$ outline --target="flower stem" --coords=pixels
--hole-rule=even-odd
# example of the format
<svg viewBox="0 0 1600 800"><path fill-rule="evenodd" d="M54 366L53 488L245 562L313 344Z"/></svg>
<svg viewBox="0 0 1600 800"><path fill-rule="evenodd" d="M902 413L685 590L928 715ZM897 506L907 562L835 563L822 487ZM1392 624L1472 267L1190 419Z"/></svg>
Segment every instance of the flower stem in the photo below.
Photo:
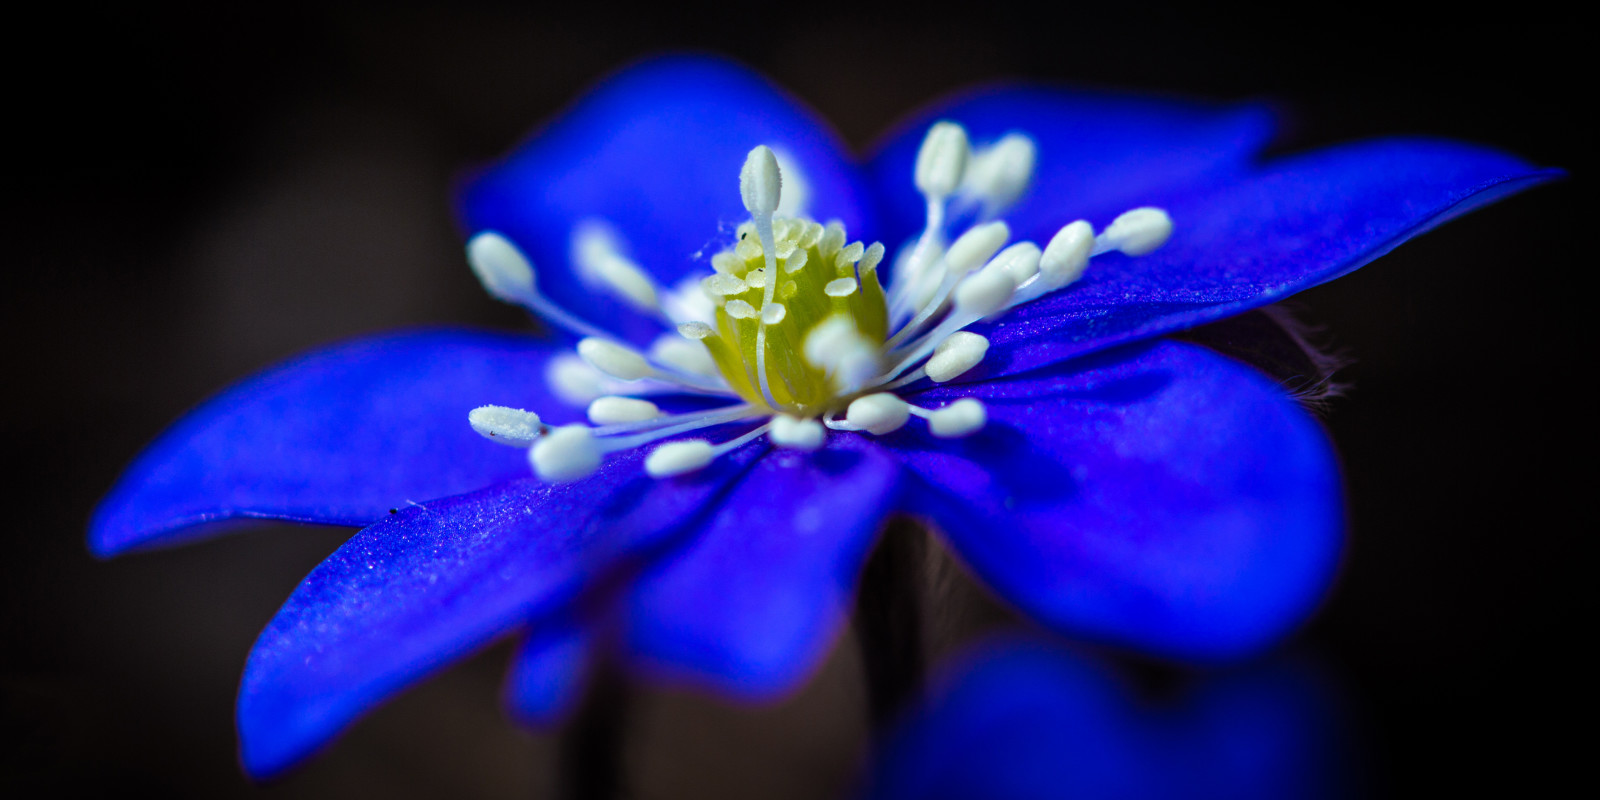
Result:
<svg viewBox="0 0 1600 800"><path fill-rule="evenodd" d="M856 604L856 630L862 654L870 719L874 730L882 730L901 710L920 696L926 669L923 611L924 573L928 547L928 533L920 524L905 518L892 519L865 565Z"/></svg>
<svg viewBox="0 0 1600 800"><path fill-rule="evenodd" d="M594 669L580 706L566 727L559 746L559 782L556 796L565 800L609 800L622 795L623 748L631 696L625 680L613 665L601 664Z"/></svg>

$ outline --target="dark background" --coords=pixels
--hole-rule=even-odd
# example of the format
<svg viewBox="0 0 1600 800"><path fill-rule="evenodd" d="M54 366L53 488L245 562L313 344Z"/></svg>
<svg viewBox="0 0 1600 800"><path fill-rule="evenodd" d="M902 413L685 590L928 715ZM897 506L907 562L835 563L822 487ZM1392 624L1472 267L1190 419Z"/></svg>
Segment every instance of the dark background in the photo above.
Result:
<svg viewBox="0 0 1600 800"><path fill-rule="evenodd" d="M1064 9L1051 20L985 2L952 19L811 6L548 9L469 3L358 8L280 4L201 10L156 5L103 16L71 10L12 30L7 54L11 147L6 168L3 438L8 471L0 594L1 790L18 794L156 791L168 796L530 796L549 786L553 738L516 731L496 707L504 646L458 666L385 707L304 770L265 790L248 785L235 766L231 702L250 642L305 572L346 537L346 530L271 527L186 548L95 563L82 544L91 505L138 449L190 405L230 381L314 344L399 325L445 322L517 327L518 315L486 299L464 264L446 200L453 173L498 155L594 79L641 54L670 46L718 49L756 66L818 109L859 149L900 115L945 91L977 81L1025 77L1220 99L1275 98L1292 114L1278 152L1386 133L1426 133L1492 144L1574 176L1459 220L1298 301L1303 315L1356 357L1326 421L1345 464L1352 527L1344 574L1324 609L1289 647L1318 661L1347 698L1377 795L1402 797L1464 789L1534 789L1574 775L1594 747L1556 727L1563 718L1589 729L1592 677L1576 646L1595 629L1587 540L1595 534L1593 447L1587 323L1576 282L1595 271L1593 251L1578 249L1594 129L1578 110L1593 103L1574 23L1519 5L1515 18L1440 17L1339 5L1263 17L1238 11ZM849 779L864 732L856 657L847 645L798 698L756 711L677 691L647 694L631 734L627 778L638 796L825 797Z"/></svg>

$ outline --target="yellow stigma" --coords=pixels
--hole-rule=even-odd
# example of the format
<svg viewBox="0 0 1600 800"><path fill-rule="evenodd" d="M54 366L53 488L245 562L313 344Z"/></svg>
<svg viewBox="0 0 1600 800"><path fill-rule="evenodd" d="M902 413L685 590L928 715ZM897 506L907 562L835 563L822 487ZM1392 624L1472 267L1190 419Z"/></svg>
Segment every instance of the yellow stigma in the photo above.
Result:
<svg viewBox="0 0 1600 800"><path fill-rule="evenodd" d="M819 224L809 219L774 218L772 222L777 276L767 275L766 257L753 220L740 225L738 243L711 258L716 273L702 281L702 287L716 306L714 326L694 322L679 328L684 335L704 343L729 387L757 407L770 405L761 390L757 364L764 363L775 410L801 417L814 416L839 404L843 394L854 390L832 352L806 351L807 338L826 322L831 333L847 322L856 332L840 346L854 342L875 357L887 338L888 310L876 269L885 254L883 244L848 243L842 223ZM758 331L765 326L765 359L758 359ZM768 281L776 280L773 293L767 294Z"/></svg>

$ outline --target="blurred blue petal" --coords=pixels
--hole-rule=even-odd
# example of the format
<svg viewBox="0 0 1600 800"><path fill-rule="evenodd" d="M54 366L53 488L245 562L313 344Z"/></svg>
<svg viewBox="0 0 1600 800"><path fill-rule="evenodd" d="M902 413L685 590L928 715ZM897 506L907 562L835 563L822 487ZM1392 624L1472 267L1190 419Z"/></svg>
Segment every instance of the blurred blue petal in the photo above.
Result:
<svg viewBox="0 0 1600 800"><path fill-rule="evenodd" d="M529 633L519 647L506 681L505 700L512 714L523 724L535 727L553 726L564 720L582 698L587 674L591 665L595 645L593 633L581 622L565 618L554 618Z"/></svg>
<svg viewBox="0 0 1600 800"><path fill-rule="evenodd" d="M371 524L392 509L528 475L525 452L488 443L467 424L467 412L480 405L497 404L562 413L567 407L553 398L544 384L544 365L553 352L547 343L527 337L458 330L396 332L347 341L300 357L238 383L189 413L138 456L94 513L89 534L90 549L101 558L139 547L177 543L217 531L214 523L248 517L355 526Z"/></svg>
<svg viewBox="0 0 1600 800"><path fill-rule="evenodd" d="M1346 722L1332 693L1304 668L1292 663L1270 664L1205 679L1171 703L1142 699L1100 664L1041 642L991 640L945 675L929 703L900 725L874 762L863 795L878 800L1108 798L1127 800L1275 800L1286 797L1313 800L1351 796L1355 761Z"/></svg>
<svg viewBox="0 0 1600 800"><path fill-rule="evenodd" d="M555 615L583 589L634 570L714 504L760 449L739 449L697 475L668 481L652 479L641 469L642 453L622 454L608 461L595 476L574 483L548 484L526 478L410 507L356 534L304 580L258 639L247 664L239 695L238 721L245 767L258 778L274 775L305 756L383 698L446 663L525 623Z"/></svg>
<svg viewBox="0 0 1600 800"><path fill-rule="evenodd" d="M1029 374L926 392L915 401L933 407L959 396L978 397L989 409L989 425L980 436L945 442L907 430L886 441L901 451L917 480L907 481L906 510L930 517L976 574L1006 601L1061 633L1181 658L1205 660L1240 656L1272 643L1306 618L1332 582L1341 546L1343 523L1337 464L1323 430L1291 398L1256 371L1195 346L1166 342L1124 349Z"/></svg>
<svg viewBox="0 0 1600 800"><path fill-rule="evenodd" d="M1083 217L1099 223L1135 206L1157 205L1199 183L1215 182L1242 169L1273 137L1273 118L1265 107L1254 105L1227 105L1137 97L1114 93L1026 86L1001 86L963 95L929 107L901 125L868 166L868 173L881 193L882 230L870 235L892 246L921 230L926 206L911 181L916 152L930 124L942 118L963 124L975 144L990 143L1011 132L1027 133L1039 147L1033 187L1005 217L1017 237L1045 241L1064 224Z"/></svg>
<svg viewBox="0 0 1600 800"><path fill-rule="evenodd" d="M1161 250L1136 259L1112 253L1096 258L1078 283L1017 310L993 325L973 329L990 336L996 358L1004 358L1010 344L1048 340L1049 348L1032 349L1040 360L1060 360L1117 344L1178 331L1272 303L1355 270L1411 238L1468 211L1561 175L1559 170L1538 169L1498 151L1445 141L1383 140L1332 148L1275 162L1259 172L1230 181L1204 182L1166 206L1175 224L1174 236ZM1111 218L1091 219L1100 228Z"/></svg>
<svg viewBox="0 0 1600 800"><path fill-rule="evenodd" d="M826 449L812 454L778 450L764 458L727 499L706 527L691 538L686 548L662 559L630 589L626 607L629 657L657 678L687 680L745 697L768 697L794 687L818 665L844 624L862 565L894 497L901 468L889 454L856 436L834 436Z"/></svg>
<svg viewBox="0 0 1600 800"><path fill-rule="evenodd" d="M506 159L467 183L458 205L468 231L498 230L519 244L536 264L542 291L589 321L619 330L635 341L646 342L659 331L659 323L643 318L607 294L592 290L576 278L568 261L569 236L576 223L591 216L606 219L624 235L638 261L665 287L709 269L709 255L732 238L735 226L748 218L738 191L739 172L750 149L761 143L791 155L810 186L810 214L819 219L840 218L858 237L870 230L867 202L842 146L820 119L759 76L731 62L713 58L680 56L647 61L612 76Z"/></svg>

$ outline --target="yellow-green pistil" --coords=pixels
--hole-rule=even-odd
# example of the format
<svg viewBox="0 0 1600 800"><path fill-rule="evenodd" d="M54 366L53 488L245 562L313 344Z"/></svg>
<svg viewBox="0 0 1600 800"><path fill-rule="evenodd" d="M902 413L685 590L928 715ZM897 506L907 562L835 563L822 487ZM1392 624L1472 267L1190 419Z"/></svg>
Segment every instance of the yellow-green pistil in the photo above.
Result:
<svg viewBox="0 0 1600 800"><path fill-rule="evenodd" d="M769 405L761 389L757 364L764 361L775 410L804 418L821 413L838 404L840 388L836 377L805 358L805 337L829 319L842 318L852 323L863 342L878 350L887 339L889 319L884 292L876 272L885 252L882 244L849 243L841 222L823 225L809 219L776 218L772 220L777 278L772 302L764 306L768 279L765 254L754 221L740 225L737 245L712 257L715 274L703 280L703 287L716 305L715 324L689 323L679 329L684 335L702 340L729 386L742 398L758 406ZM765 325L765 359L758 359L758 331Z"/></svg>

